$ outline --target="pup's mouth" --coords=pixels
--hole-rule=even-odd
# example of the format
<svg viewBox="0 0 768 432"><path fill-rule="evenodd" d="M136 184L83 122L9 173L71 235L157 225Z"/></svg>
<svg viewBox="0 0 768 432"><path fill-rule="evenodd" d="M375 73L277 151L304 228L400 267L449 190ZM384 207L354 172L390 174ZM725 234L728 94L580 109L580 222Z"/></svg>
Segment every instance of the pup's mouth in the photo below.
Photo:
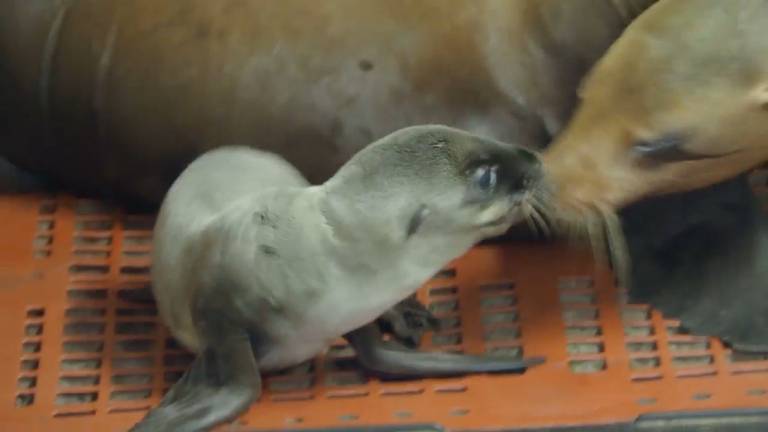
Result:
<svg viewBox="0 0 768 432"><path fill-rule="evenodd" d="M512 216L508 213L507 213L494 220L484 223L480 226L484 228L500 226L506 224L513 222L518 217Z"/></svg>
<svg viewBox="0 0 768 432"><path fill-rule="evenodd" d="M519 196L515 196L511 198L511 202L508 210L495 219L482 224L481 227L496 227L508 224L513 224L526 218L527 211L526 209L530 206L531 194L529 190Z"/></svg>

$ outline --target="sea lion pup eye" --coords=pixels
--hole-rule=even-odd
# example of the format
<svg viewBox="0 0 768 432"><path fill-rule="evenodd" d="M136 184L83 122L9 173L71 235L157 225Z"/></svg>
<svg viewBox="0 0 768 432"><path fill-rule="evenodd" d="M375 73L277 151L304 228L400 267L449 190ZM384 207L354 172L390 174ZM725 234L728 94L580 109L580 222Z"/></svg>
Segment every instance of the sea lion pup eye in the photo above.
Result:
<svg viewBox="0 0 768 432"><path fill-rule="evenodd" d="M538 156L527 150L442 126L415 126L395 132L362 149L324 184L311 187L295 168L277 155L249 148L225 147L206 153L189 165L169 190L160 211L154 233L152 285L160 314L178 341L197 354L191 368L133 431L205 430L237 416L260 394L260 372L295 366L323 352L332 341L343 335L356 351L359 364L370 372L399 377L428 377L487 372L521 372L542 359L423 352L384 342L375 321L413 294L431 276L484 238L502 233L522 217L530 195L535 195L542 174Z"/></svg>
<svg viewBox="0 0 768 432"><path fill-rule="evenodd" d="M619 209L647 197L702 188L739 175L768 160L768 42L764 32L768 25L768 0L676 0L658 2L633 22L597 63L582 84L580 92L581 101L569 123L543 155L547 184L551 191L552 214L561 230L599 237L605 237L606 216L615 221L612 231L617 235L621 232L615 213Z"/></svg>
<svg viewBox="0 0 768 432"><path fill-rule="evenodd" d="M475 189L478 193L483 195L492 193L496 189L499 168L498 165L492 165L484 164L474 169L470 175L472 184Z"/></svg>

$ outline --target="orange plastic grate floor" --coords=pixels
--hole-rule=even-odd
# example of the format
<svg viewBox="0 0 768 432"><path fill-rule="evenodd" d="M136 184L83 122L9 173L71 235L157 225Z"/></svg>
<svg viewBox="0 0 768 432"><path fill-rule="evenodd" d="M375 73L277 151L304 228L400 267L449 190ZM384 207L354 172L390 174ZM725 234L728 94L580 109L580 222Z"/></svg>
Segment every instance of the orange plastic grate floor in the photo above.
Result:
<svg viewBox="0 0 768 432"><path fill-rule="evenodd" d="M607 270L596 268L588 254L553 244L479 246L428 282L418 295L452 330L428 336L424 348L547 357L547 362L521 375L486 375L450 379L386 382L368 378L356 370L347 347L333 347L326 357L265 380L265 395L230 430L291 429L380 425L437 424L449 430L492 430L630 422L643 413L768 407L768 361L736 358L716 340L680 334L677 323L642 305L625 305ZM126 300L126 292L146 285L149 277L152 217L128 214L73 197L0 196L0 305L0 335L5 345L0 356L0 424L5 431L124 431L137 421L189 364L191 356L176 346L159 321L154 308Z"/></svg>

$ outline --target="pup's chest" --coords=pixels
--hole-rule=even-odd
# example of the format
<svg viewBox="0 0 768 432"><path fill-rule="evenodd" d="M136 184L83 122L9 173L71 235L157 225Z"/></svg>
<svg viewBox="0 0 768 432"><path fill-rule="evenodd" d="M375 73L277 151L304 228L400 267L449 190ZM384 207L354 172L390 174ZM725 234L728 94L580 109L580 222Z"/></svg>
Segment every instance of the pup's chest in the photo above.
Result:
<svg viewBox="0 0 768 432"><path fill-rule="evenodd" d="M317 300L308 305L305 315L309 333L313 328L325 333L330 337L337 337L371 322L392 307L413 293L452 257L442 257L436 248L432 253L422 250L417 253L405 253L395 256L379 256L374 265L364 266L370 270L350 271L348 266L334 271L333 266L326 269L323 286L319 288Z"/></svg>
<svg viewBox="0 0 768 432"><path fill-rule="evenodd" d="M285 319L280 319L280 325L271 327L272 340L277 342L263 360L264 364L284 366L303 361L319 353L336 339L375 320L385 312L417 290L419 286L455 255L446 253L460 248L430 248L415 254L399 254L395 256L368 256L358 261L361 265L339 265L331 260L306 260L304 269L300 272L286 272L283 280L287 295L279 302L289 306L285 309Z"/></svg>
<svg viewBox="0 0 768 432"><path fill-rule="evenodd" d="M307 313L306 323L310 328L306 330L311 332L313 328L322 331L330 337L336 337L369 323L377 318L387 310L412 293L418 288L419 282L406 281L396 277L378 277L337 285L318 297L318 301L311 305Z"/></svg>
<svg viewBox="0 0 768 432"><path fill-rule="evenodd" d="M316 297L304 307L300 319L283 321L279 328L273 330L271 337L276 342L260 362L260 366L265 369L285 367L299 363L321 353L338 338L351 331L371 322L412 292L416 287L407 288L400 285L375 283L369 281L368 285L337 285Z"/></svg>

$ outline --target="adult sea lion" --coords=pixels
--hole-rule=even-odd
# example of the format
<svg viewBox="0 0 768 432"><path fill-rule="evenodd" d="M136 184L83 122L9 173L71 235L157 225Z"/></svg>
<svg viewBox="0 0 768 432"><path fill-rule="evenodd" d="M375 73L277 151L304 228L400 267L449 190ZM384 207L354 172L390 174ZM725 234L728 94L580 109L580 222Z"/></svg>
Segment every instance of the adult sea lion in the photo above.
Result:
<svg viewBox="0 0 768 432"><path fill-rule="evenodd" d="M669 316L679 317L684 326L695 333L722 337L738 350L768 351L768 324L765 320L768 303L764 294L768 240L765 218L755 204L745 178L730 179L764 162L768 154L768 41L764 33L768 25L768 1L762 0L711 1L707 0L669 0L655 4L630 25L589 74L580 93L582 99L570 123L543 156L546 174L553 191L554 212L565 224L585 229L598 239L618 237L614 212L620 207L632 266L630 300L649 302ZM606 218L614 226L613 233L602 234Z"/></svg>
<svg viewBox="0 0 768 432"><path fill-rule="evenodd" d="M583 75L636 15L653 2L648 0L486 0L447 2L440 0L282 0L260 1L224 0L77 0L4 0L0 6L0 153L21 167L82 191L113 195L156 206L185 165L206 150L223 145L250 145L282 155L314 183L326 180L362 146L397 129L414 124L440 123L536 148L543 147L567 120L576 101L575 90Z"/></svg>
<svg viewBox="0 0 768 432"><path fill-rule="evenodd" d="M583 85L580 104L571 121L543 156L548 178L553 187L558 206L563 213L573 216L593 213L595 209L617 209L647 196L685 191L715 184L751 169L768 160L768 39L764 36L768 23L768 0L675 0L658 2L633 22L594 67Z"/></svg>
<svg viewBox="0 0 768 432"><path fill-rule="evenodd" d="M322 352L333 340L344 335L357 353L360 365L375 372L403 376L439 376L461 373L523 370L537 361L490 356L419 352L384 344L371 322L410 294L448 262L484 238L500 234L522 217L534 196L541 173L538 157L528 150L443 126L417 126L394 132L360 151L330 179L319 186L310 186L295 168L275 154L242 147L226 147L208 152L192 163L171 187L161 207L155 231L153 267L153 288L161 316L181 343L198 354L189 371L177 382L159 405L133 431L204 430L239 415L259 395L260 372L296 365Z"/></svg>

